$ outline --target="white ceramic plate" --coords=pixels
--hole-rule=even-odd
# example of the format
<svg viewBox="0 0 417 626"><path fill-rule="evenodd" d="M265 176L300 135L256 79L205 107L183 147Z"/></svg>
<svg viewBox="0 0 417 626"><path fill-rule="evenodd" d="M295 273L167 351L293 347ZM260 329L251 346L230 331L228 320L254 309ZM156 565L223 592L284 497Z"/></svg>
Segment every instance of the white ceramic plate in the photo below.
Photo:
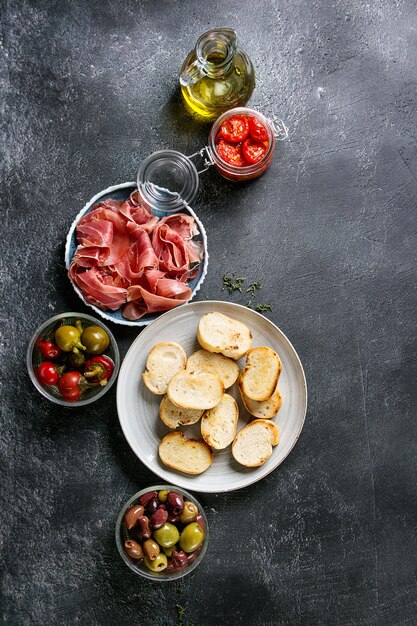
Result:
<svg viewBox="0 0 417 626"><path fill-rule="evenodd" d="M207 301L188 304L166 313L144 330L131 345L120 370L117 389L117 405L120 422L126 439L137 456L150 470L169 483L200 492L227 492L244 487L260 480L276 468L287 456L295 444L303 427L307 404L307 392L305 376L300 360L291 343L278 327L260 314L240 305L217 301ZM157 342L176 341L183 346L188 356L200 347L196 339L197 325L203 314L216 311L242 321L251 329L253 336L253 346L262 345L269 346L279 354L282 362L282 372L279 383L279 388L283 398L283 405L274 420L280 431L280 443L274 448L271 456L264 465L257 468L244 468L233 459L230 446L223 451L214 451L215 457L211 466L206 472L196 476L181 473L164 466L158 457L158 446L161 439L170 431L159 418L159 406L162 396L153 395L143 383L141 374L144 370L148 353ZM228 392L237 400L240 413L238 429L242 428L252 418L243 406L236 383ZM201 438L199 423L181 429L189 437ZM237 362L241 368L244 364L244 358Z"/></svg>
<svg viewBox="0 0 417 626"><path fill-rule="evenodd" d="M78 223L82 217L93 209L95 205L107 199L124 200L128 199L132 191L136 190L137 186L135 182L128 182L112 186L96 194L81 210L76 217L71 226L67 236L65 250L65 261L66 269L68 270L78 244L76 238L76 228ZM93 309L98 315L107 320L119 324L130 326L146 326L162 315L159 312L147 314L135 321L128 320L123 317L121 309L114 311L104 311L86 301L82 293L74 283L70 281L76 293L87 306ZM192 291L191 300L200 288L207 274L208 262L207 236L203 225L191 207L187 205L180 211L191 215L195 220L199 230L199 234L196 238L202 241L204 249L204 256L199 268L198 274L194 279L189 282L189 286ZM160 218L172 214L154 209L153 208L152 213Z"/></svg>

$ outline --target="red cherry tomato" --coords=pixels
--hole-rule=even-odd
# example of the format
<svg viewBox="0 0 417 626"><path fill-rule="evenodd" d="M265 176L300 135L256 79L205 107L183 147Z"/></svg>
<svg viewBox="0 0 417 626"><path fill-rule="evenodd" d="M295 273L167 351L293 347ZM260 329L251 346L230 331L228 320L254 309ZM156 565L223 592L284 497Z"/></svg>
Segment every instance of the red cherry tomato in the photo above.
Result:
<svg viewBox="0 0 417 626"><path fill-rule="evenodd" d="M84 379L79 372L75 371L71 371L63 374L59 380L58 384L58 388L61 394L65 400L77 400L81 397L80 382Z"/></svg>
<svg viewBox="0 0 417 626"><path fill-rule="evenodd" d="M53 360L57 358L61 354L61 350L52 342L48 340L44 340L40 339L37 343L42 356L47 359Z"/></svg>
<svg viewBox="0 0 417 626"><path fill-rule="evenodd" d="M94 383L101 383L103 386L111 376L114 368L114 364L112 360L108 357L104 355L100 355L92 358L87 361L85 365L84 376L90 381Z"/></svg>
<svg viewBox="0 0 417 626"><path fill-rule="evenodd" d="M234 115L225 120L222 124L220 128L220 134L226 141L234 143L238 143L244 140L248 136L249 132L249 125L247 117L242 115Z"/></svg>
<svg viewBox="0 0 417 626"><path fill-rule="evenodd" d="M249 132L251 137L257 141L261 142L268 141L269 138L267 130L260 120L254 117L249 117Z"/></svg>
<svg viewBox="0 0 417 626"><path fill-rule="evenodd" d="M38 374L39 378L44 384L51 385L55 385L58 383L59 375L55 368L55 364L49 361L45 361L40 364L38 370Z"/></svg>
<svg viewBox="0 0 417 626"><path fill-rule="evenodd" d="M221 138L217 146L217 152L220 158L228 164L240 167L247 165L243 157L241 150L241 144L233 144L229 143Z"/></svg>
<svg viewBox="0 0 417 626"><path fill-rule="evenodd" d="M265 155L267 151L267 146L263 143L257 142L251 138L247 138L243 143L242 148L242 152L244 157L249 164L254 164L259 162Z"/></svg>

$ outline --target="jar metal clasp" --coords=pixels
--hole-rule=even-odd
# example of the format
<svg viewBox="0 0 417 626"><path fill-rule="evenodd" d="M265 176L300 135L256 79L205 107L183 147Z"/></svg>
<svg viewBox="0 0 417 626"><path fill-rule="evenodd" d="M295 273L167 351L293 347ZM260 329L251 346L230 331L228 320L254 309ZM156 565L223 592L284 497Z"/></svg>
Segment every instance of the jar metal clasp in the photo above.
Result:
<svg viewBox="0 0 417 626"><path fill-rule="evenodd" d="M187 158L191 160L195 157L199 156L203 159L204 165L203 169L197 170L198 175L208 170L214 163L208 146L205 147L194 153L190 155L187 155Z"/></svg>
<svg viewBox="0 0 417 626"><path fill-rule="evenodd" d="M288 137L288 129L283 121L274 114L270 120L273 130L275 137L278 141L285 141Z"/></svg>

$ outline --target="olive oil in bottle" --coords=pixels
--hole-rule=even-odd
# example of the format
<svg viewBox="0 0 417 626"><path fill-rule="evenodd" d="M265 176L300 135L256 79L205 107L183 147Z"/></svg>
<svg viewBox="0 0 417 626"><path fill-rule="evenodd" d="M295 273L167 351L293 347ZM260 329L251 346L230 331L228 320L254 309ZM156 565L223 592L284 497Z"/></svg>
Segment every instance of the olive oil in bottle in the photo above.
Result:
<svg viewBox="0 0 417 626"><path fill-rule="evenodd" d="M192 111L209 120L214 119L227 110L235 107L242 106L249 100L255 85L255 77L253 65L246 53L237 46L236 32L231 29L217 29L204 33L198 40L195 49L190 52L182 65L180 79L181 89L184 99Z"/></svg>

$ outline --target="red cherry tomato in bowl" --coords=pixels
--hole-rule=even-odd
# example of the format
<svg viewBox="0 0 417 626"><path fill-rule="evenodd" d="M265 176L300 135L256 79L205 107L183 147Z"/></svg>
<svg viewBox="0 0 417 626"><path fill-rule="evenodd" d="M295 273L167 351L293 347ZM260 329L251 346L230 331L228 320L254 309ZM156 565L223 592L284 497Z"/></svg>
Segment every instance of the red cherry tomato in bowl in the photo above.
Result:
<svg viewBox="0 0 417 626"><path fill-rule="evenodd" d="M249 117L249 133L251 137L257 141L262 142L268 141L269 139L267 130L260 120L255 117Z"/></svg>
<svg viewBox="0 0 417 626"><path fill-rule="evenodd" d="M217 145L217 152L220 158L228 164L240 167L247 165L243 157L241 149L241 144L235 144L229 143L221 138Z"/></svg>
<svg viewBox="0 0 417 626"><path fill-rule="evenodd" d="M267 152L267 146L263 143L257 141L251 138L247 138L243 143L242 148L242 152L244 157L248 164L254 164L260 162Z"/></svg>
<svg viewBox="0 0 417 626"><path fill-rule="evenodd" d="M45 361L40 364L38 371L38 376L41 382L48 385L55 385L58 383L59 375L55 364L49 361Z"/></svg>
<svg viewBox="0 0 417 626"><path fill-rule="evenodd" d="M88 360L85 365L84 375L86 379L94 383L99 383L104 386L110 378L114 369L114 362L108 357L104 355L99 355Z"/></svg>
<svg viewBox="0 0 417 626"><path fill-rule="evenodd" d="M238 143L244 140L248 136L249 132L249 123L247 117L242 115L235 115L230 117L224 121L220 128L220 135L227 141L233 143Z"/></svg>
<svg viewBox="0 0 417 626"><path fill-rule="evenodd" d="M58 384L58 388L61 394L65 400L78 400L81 395L80 383L82 382L83 378L79 372L75 371L71 371L63 374L59 380Z"/></svg>
<svg viewBox="0 0 417 626"><path fill-rule="evenodd" d="M53 360L57 358L62 353L59 347L55 345L52 341L39 339L37 343L42 356L47 359Z"/></svg>

